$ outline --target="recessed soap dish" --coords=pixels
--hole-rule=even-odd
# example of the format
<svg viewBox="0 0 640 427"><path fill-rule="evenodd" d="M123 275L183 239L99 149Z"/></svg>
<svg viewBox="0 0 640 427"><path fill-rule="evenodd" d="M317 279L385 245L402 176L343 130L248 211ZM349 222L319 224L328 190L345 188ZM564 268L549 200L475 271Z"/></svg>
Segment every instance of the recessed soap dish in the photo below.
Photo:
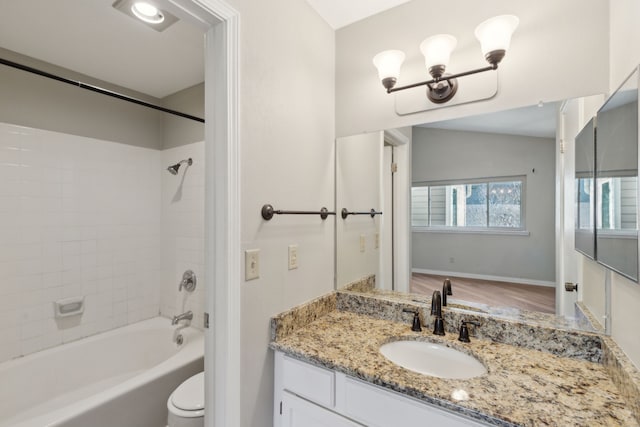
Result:
<svg viewBox="0 0 640 427"><path fill-rule="evenodd" d="M74 297L62 299L53 302L55 315L56 318L66 317L76 315L81 315L84 311L84 295L79 297Z"/></svg>

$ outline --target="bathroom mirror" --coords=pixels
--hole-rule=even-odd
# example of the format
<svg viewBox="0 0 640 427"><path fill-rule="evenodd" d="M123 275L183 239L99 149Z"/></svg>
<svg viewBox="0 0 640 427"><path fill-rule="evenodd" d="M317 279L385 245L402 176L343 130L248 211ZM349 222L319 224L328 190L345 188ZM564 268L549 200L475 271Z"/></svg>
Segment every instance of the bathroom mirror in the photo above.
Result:
<svg viewBox="0 0 640 427"><path fill-rule="evenodd" d="M637 223L638 177L638 71L637 68L614 93L597 113L596 126L596 244L597 261L603 265L634 281L638 282L638 228Z"/></svg>
<svg viewBox="0 0 640 427"><path fill-rule="evenodd" d="M556 122L560 103L548 103L542 107L532 106L490 114L411 127L410 188L413 209L407 214L411 232L406 238L411 248L410 268L414 277L424 274L455 276L457 272L461 277L517 282L550 294L551 303L544 309L528 309L549 313L555 313L555 229L556 201L555 186L556 172ZM338 139L336 144L337 194L347 194L342 190L345 164L365 159L352 151L347 161L344 144L352 144L360 138L368 137L367 149L379 152L385 148L383 131L369 134ZM353 239L349 247L344 245L344 221L337 215L336 286L339 290L357 277L344 275L345 269L340 265L360 256L357 239ZM389 249L384 227L392 215L401 216L397 202L390 212L384 212L376 230L380 235L380 247L376 253L380 263L360 272L362 276L375 273L377 281L386 262L383 250ZM361 181L361 185L369 186L366 191L381 195L381 204L394 197L383 188L387 179L373 172L370 180ZM454 283L453 300L475 302L473 292L465 293ZM393 289L416 292L410 285L395 282ZM392 289L388 280L376 282L377 288ZM401 257L391 251L392 264L396 269ZM515 306L502 306L510 312L517 312ZM338 196L336 207L340 210L343 203ZM527 299L517 294L517 289L511 294L518 299ZM401 234L401 226L391 231ZM502 305L495 299L493 306ZM488 296L490 302L497 294Z"/></svg>
<svg viewBox="0 0 640 427"><path fill-rule="evenodd" d="M336 146L336 207L338 211L336 215L336 275L339 279L338 286L347 284L369 274L376 275L376 283L380 283L382 263L380 245L380 229L382 221L386 219L380 203L383 197L382 182L383 139L379 131L340 139ZM372 210L383 213L371 215L366 213Z"/></svg>
<svg viewBox="0 0 640 427"><path fill-rule="evenodd" d="M595 223L595 194L594 190L595 164L595 128L594 119L592 118L579 133L575 139L575 230L575 249L592 259L596 258Z"/></svg>

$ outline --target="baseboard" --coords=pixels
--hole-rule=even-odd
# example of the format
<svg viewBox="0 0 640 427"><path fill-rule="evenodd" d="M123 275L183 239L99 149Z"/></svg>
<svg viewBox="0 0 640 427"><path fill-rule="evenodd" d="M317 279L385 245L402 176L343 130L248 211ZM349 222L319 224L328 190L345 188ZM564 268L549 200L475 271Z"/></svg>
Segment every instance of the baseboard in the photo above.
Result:
<svg viewBox="0 0 640 427"><path fill-rule="evenodd" d="M546 281L530 279L498 276L458 272L443 271L415 268L411 268L413 273L418 273L436 275L458 277L463 278L487 280L516 283L530 285L550 287L556 287L555 282Z"/></svg>

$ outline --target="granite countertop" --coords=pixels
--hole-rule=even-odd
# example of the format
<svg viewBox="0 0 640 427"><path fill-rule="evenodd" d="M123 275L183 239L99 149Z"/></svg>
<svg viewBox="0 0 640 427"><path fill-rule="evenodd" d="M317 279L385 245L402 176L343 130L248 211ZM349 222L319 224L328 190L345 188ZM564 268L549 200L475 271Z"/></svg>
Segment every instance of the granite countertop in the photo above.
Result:
<svg viewBox="0 0 640 427"><path fill-rule="evenodd" d="M409 323L377 318L353 312L327 309L304 324L275 335L271 348L305 361L337 371L494 425L513 426L595 426L635 426L639 425L602 364L574 358L557 356L546 352L472 337L469 344L459 343L456 334L449 333L443 337L435 336L426 327L421 333L411 332ZM386 359L378 350L383 343L400 339L424 340L443 344L474 356L484 364L488 373L479 377L463 380L444 379L418 374L398 366ZM453 390L465 390L468 394L468 400L456 400L452 395Z"/></svg>

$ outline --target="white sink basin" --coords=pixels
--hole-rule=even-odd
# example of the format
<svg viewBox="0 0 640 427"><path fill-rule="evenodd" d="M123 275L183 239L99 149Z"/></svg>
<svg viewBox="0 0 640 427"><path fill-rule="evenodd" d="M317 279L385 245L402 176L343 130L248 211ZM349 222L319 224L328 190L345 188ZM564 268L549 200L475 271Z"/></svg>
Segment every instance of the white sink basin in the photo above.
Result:
<svg viewBox="0 0 640 427"><path fill-rule="evenodd" d="M443 378L454 379L465 379L480 376L487 372L483 364L473 357L451 348L437 344L419 341L394 341L381 346L380 351L387 359L396 364L412 371L427 375Z"/></svg>

